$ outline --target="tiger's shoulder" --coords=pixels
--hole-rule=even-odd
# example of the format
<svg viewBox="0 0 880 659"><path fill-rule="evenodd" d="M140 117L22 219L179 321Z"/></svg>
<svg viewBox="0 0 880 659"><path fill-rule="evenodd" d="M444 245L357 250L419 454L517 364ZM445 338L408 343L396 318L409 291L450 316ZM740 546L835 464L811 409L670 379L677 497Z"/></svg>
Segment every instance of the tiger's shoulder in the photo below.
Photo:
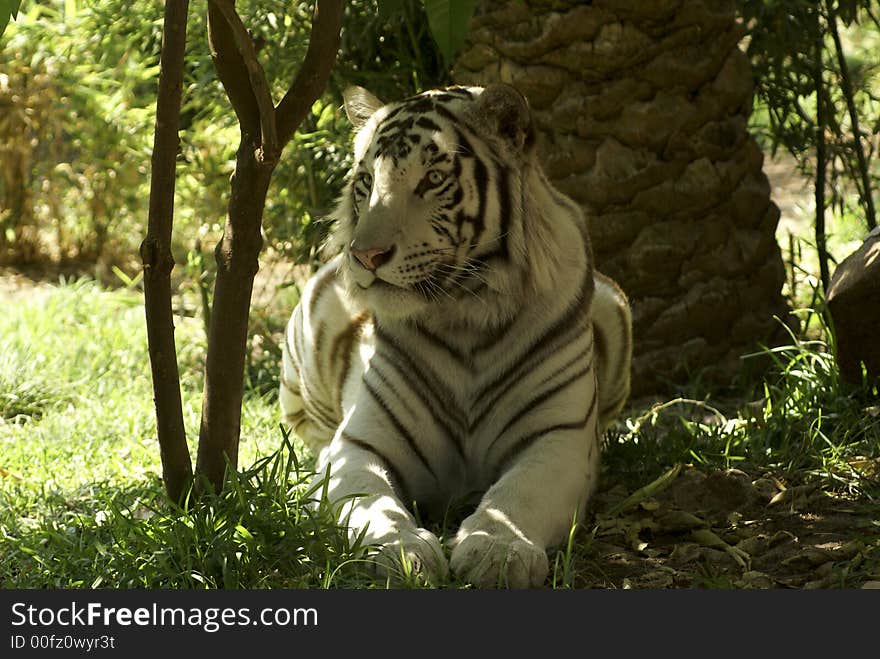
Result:
<svg viewBox="0 0 880 659"><path fill-rule="evenodd" d="M283 421L314 450L328 442L342 419L346 395L359 378L372 355L374 327L372 314L349 296L338 272L341 256L336 256L321 267L304 285L302 295L287 324L282 345L282 359L279 398Z"/></svg>

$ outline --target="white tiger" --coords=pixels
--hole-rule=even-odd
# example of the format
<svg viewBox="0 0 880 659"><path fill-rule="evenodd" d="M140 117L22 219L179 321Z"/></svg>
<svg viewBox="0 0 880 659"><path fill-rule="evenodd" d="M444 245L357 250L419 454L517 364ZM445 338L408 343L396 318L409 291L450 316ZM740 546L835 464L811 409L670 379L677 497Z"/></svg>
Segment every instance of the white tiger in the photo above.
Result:
<svg viewBox="0 0 880 659"><path fill-rule="evenodd" d="M629 393L631 318L627 298L612 280L593 270L585 219L579 207L549 184L535 156L531 116L525 99L510 86L436 89L388 106L360 87L346 90L345 108L356 129L354 165L335 214L334 242L341 252L309 281L286 330L280 399L284 419L318 454L318 472L329 475L328 493L353 532L382 547L385 558L407 559L429 582L443 581L449 566L458 577L478 586L541 586L548 574L547 548L560 542L583 510L598 476L601 431L621 409ZM450 502L475 497L478 503L452 540L449 562L437 536L417 524L409 506L416 501L420 513L443 513Z"/></svg>

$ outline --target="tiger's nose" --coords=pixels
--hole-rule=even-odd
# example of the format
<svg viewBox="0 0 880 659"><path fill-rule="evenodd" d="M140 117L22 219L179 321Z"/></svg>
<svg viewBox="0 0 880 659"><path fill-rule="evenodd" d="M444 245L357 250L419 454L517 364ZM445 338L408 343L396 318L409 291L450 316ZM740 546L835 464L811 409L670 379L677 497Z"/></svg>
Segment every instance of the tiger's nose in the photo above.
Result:
<svg viewBox="0 0 880 659"><path fill-rule="evenodd" d="M372 248L363 250L355 249L352 245L351 253L368 271L375 271L382 265L391 259L395 250L395 245L388 248Z"/></svg>

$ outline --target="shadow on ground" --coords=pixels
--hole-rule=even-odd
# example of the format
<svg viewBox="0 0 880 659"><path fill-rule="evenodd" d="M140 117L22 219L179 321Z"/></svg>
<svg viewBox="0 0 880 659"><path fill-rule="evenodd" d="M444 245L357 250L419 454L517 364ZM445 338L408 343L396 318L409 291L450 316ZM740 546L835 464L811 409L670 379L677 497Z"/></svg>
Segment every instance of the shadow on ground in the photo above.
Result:
<svg viewBox="0 0 880 659"><path fill-rule="evenodd" d="M597 493L593 507L594 515L576 541L586 549L575 554L573 587L603 588L845 588L880 587L880 506L867 497L843 497L810 485L789 487L769 474L749 474L736 468L705 473L689 465L671 470L652 492L628 493L621 484Z"/></svg>

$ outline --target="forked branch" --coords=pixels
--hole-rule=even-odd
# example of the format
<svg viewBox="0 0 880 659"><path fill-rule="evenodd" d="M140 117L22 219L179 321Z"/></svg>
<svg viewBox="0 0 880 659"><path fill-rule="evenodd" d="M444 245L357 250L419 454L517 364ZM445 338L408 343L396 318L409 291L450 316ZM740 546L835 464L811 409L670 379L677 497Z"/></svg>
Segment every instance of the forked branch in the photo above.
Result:
<svg viewBox="0 0 880 659"><path fill-rule="evenodd" d="M319 0L316 5L308 51L299 72L278 107L273 107L268 85L251 38L235 11L233 0L209 0L209 36L214 64L239 120L242 135L231 185L226 228L215 252L218 265L205 371L205 386L196 470L200 487L206 485L215 491L222 490L227 466L237 467L244 370L251 294L262 244L261 224L264 205L272 173L282 150L324 88L334 65L339 44L343 5L342 0Z"/></svg>
<svg viewBox="0 0 880 659"><path fill-rule="evenodd" d="M276 128L274 105L264 71L258 60L254 42L236 11L234 5L234 0L213 0L212 2L223 16L232 35L240 61L238 72L242 63L247 73L249 85L257 108L260 131L260 150L258 162L276 162L280 152Z"/></svg>

